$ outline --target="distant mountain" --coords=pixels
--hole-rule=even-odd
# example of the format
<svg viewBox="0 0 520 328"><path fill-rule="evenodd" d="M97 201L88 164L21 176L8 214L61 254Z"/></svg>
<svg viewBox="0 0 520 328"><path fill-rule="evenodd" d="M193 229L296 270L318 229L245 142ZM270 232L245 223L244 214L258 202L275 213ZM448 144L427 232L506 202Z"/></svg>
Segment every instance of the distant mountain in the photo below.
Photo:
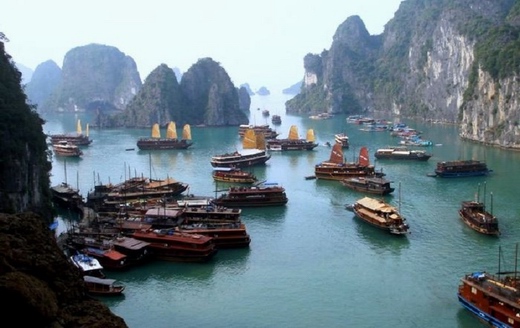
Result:
<svg viewBox="0 0 520 328"><path fill-rule="evenodd" d="M262 86L262 87L258 89L256 93L259 95L263 96L266 95L270 95L270 91L264 86Z"/></svg>
<svg viewBox="0 0 520 328"><path fill-rule="evenodd" d="M25 92L31 104L37 105L39 107L45 107L45 104L61 83L62 79L62 73L60 68L53 60L49 60L37 66L30 82L26 85Z"/></svg>
<svg viewBox="0 0 520 328"><path fill-rule="evenodd" d="M283 89L282 93L284 94L295 95L299 94L302 88L303 82L303 80L302 80L285 89Z"/></svg>
<svg viewBox="0 0 520 328"><path fill-rule="evenodd" d="M254 95L255 94L251 89L248 83L245 83L240 86L242 89L242 87L245 88L249 95L250 96Z"/></svg>
<svg viewBox="0 0 520 328"><path fill-rule="evenodd" d="M99 111L124 110L129 101L133 98L140 88L142 83L134 59L114 47L100 44L91 44L74 48L65 55L62 71L62 81L44 105L41 111Z"/></svg>
<svg viewBox="0 0 520 328"><path fill-rule="evenodd" d="M33 70L24 65L19 63L15 63L16 67L22 74L22 84L26 84L31 81L33 73Z"/></svg>

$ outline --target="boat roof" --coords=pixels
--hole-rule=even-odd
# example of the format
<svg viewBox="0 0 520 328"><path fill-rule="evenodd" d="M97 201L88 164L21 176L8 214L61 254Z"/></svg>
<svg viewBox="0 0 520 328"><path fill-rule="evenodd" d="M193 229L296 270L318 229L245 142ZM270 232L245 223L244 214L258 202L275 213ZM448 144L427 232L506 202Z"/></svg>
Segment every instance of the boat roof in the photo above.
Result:
<svg viewBox="0 0 520 328"><path fill-rule="evenodd" d="M150 245L150 243L144 241L129 237L118 237L113 241L116 245L129 249L138 250L136 249L141 249Z"/></svg>
<svg viewBox="0 0 520 328"><path fill-rule="evenodd" d="M83 277L85 282L95 283L109 286L113 285L116 281L115 279L101 278L96 277L87 275L86 275Z"/></svg>
<svg viewBox="0 0 520 328"><path fill-rule="evenodd" d="M357 201L357 203L369 209L376 211L387 212L389 213L395 211L394 207L378 199L376 199L369 197L365 197Z"/></svg>
<svg viewBox="0 0 520 328"><path fill-rule="evenodd" d="M148 216L152 217L156 216L165 217L178 217L183 212L182 209L175 209L159 207L155 207L157 208L152 208L147 210L144 216Z"/></svg>

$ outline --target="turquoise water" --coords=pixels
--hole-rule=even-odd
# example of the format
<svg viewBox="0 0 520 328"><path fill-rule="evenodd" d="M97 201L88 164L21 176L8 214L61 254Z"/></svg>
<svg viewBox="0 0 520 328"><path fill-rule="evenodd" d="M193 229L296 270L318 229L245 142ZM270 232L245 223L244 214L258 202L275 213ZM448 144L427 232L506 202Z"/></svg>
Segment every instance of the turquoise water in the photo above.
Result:
<svg viewBox="0 0 520 328"><path fill-rule="evenodd" d="M287 97L279 95L252 98L251 123L269 123L256 108L267 109L282 116L282 125L277 127L281 137L287 136L291 125L296 124L303 138L308 128L313 128L320 145L312 152L273 153L266 166L253 169L259 179L277 182L286 188L289 201L285 207L258 209L244 209L242 217L252 238L250 249L221 250L211 262L202 264L158 262L122 273L107 273L127 285L124 298L101 299L131 327L481 327L485 327L458 304L456 295L459 279L466 273L479 270L498 271L498 246L512 250L518 239L520 227L518 196L520 181L520 153L460 141L456 127L405 121L439 146L428 148L434 155L428 162L407 162L375 161L373 154L377 148L397 144L397 139L384 132L363 132L356 125L346 124L344 115L325 120L313 120L305 116L286 115L283 104ZM189 150L146 152L137 151L136 139L151 134L149 130L89 130L93 144L85 149L82 159L53 159L52 183L66 182L79 187L84 197L97 181L118 183L135 174L160 178L171 177L190 184L189 194L213 196L216 186L211 176L210 156L241 148L237 127L202 128L192 127L193 145ZM334 133L347 132L352 147L344 152L348 160L354 160L361 146L367 146L377 170L382 169L393 182L397 191L385 198L396 206L399 202L398 184L401 185L401 210L407 218L412 233L403 238L380 231L358 220L343 207L364 195L342 187L337 181L307 180L303 177L314 174L314 165L330 157L330 148L324 142L334 142ZM493 191L493 213L498 216L502 234L498 239L478 234L462 223L457 212L461 201L473 199L479 183L486 182L487 203ZM483 159L494 172L488 177L445 179L428 177L438 160ZM43 132L54 133L74 131L77 117L86 123L90 118L84 114L63 114L48 119ZM67 228L68 213L63 213L62 230Z"/></svg>

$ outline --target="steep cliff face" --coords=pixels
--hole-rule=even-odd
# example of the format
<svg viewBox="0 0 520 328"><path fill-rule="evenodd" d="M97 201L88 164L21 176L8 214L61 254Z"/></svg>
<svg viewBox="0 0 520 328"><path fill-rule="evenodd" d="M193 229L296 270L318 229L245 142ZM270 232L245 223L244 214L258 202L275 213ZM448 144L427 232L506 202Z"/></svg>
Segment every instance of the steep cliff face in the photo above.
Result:
<svg viewBox="0 0 520 328"><path fill-rule="evenodd" d="M239 109L239 104L238 91L231 81L226 71L216 62L210 58L204 58L199 60L193 65L192 65L184 75L180 83L182 91L188 102L188 106L185 111L186 119L193 124L201 124L213 126L235 125L248 124L248 119L245 113Z"/></svg>
<svg viewBox="0 0 520 328"><path fill-rule="evenodd" d="M46 106L44 104L60 84L62 79L62 72L58 65L53 60L49 60L37 66L30 82L25 86L25 92L30 102L31 103L37 105L42 104L42 108Z"/></svg>
<svg viewBox="0 0 520 328"><path fill-rule="evenodd" d="M111 126L140 127L151 127L155 122L161 125L165 125L172 120L181 125L187 122L184 117L185 100L182 93L174 71L165 64L161 64L149 74L140 90L134 98L129 103L124 112L113 117ZM97 125L101 127L106 126L98 120Z"/></svg>
<svg viewBox="0 0 520 328"><path fill-rule="evenodd" d="M129 102L136 94L141 86L141 80L134 60L114 47L96 44L91 44L72 49L65 56L62 71L62 82L53 93L47 102L43 104L42 111L100 111L123 110Z"/></svg>
<svg viewBox="0 0 520 328"><path fill-rule="evenodd" d="M238 89L239 109L247 113L250 111L251 99L251 98L248 91L246 87L243 86Z"/></svg>
<svg viewBox="0 0 520 328"><path fill-rule="evenodd" d="M514 97L518 92L516 80L518 73L517 59L520 46L520 14L520 3L510 0L461 0L447 1L407 0L402 2L393 19L386 24L384 33L379 36L370 36L358 16L350 17L337 28L330 50L318 55L307 54L304 59L304 87L301 94L286 103L288 112L309 113L323 111L348 113L368 113L379 116L397 115L453 123L460 123L461 135L469 139L509 147L517 148L517 109Z"/></svg>
<svg viewBox="0 0 520 328"><path fill-rule="evenodd" d="M49 186L50 182L49 175L51 168L46 141L42 126L43 122L36 112L27 103L27 99L21 88L20 82L21 74L16 68L9 55L5 52L4 43L0 41L0 136L0 148L3 160L0 160L0 212L9 213L16 213L22 211L34 211L44 216L49 220L52 216L52 207Z"/></svg>
<svg viewBox="0 0 520 328"><path fill-rule="evenodd" d="M86 292L81 274L67 259L57 245L52 232L47 227L42 218L30 213L22 213L14 215L0 214L0 300L2 304L2 314L7 326L38 327L127 327L123 319L113 314L103 303L90 297Z"/></svg>

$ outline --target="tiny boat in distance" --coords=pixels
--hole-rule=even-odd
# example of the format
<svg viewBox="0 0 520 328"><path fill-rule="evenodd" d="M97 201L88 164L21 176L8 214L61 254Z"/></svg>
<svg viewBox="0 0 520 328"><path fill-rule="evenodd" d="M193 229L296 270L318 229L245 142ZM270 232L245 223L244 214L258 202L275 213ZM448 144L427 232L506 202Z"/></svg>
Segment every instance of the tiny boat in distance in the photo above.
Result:
<svg viewBox="0 0 520 328"><path fill-rule="evenodd" d="M159 124L155 123L152 127L152 134L151 138L141 138L137 141L137 145L140 150L158 150L181 149L185 149L189 148L193 144L191 140L191 128L188 123L184 125L183 130L182 139L178 139L176 130L176 126L175 122L171 121L168 125L167 130L167 134L166 138L161 138Z"/></svg>
<svg viewBox="0 0 520 328"><path fill-rule="evenodd" d="M348 149L349 147L349 137L344 133L338 133L340 134L335 134L335 142L341 144L342 148L344 148Z"/></svg>
<svg viewBox="0 0 520 328"><path fill-rule="evenodd" d="M491 211L487 211L485 203L480 201L479 197L480 189L480 184L477 192L475 200L471 201L461 201L461 207L459 210L459 215L463 222L468 226L474 230L478 232L483 234L496 236L500 235L498 224L498 219L493 215ZM491 205L493 201L493 195L491 192Z"/></svg>
<svg viewBox="0 0 520 328"><path fill-rule="evenodd" d="M386 148L377 149L374 155L376 159L401 160L427 161L432 155L423 150L417 150L409 149L406 147L388 147Z"/></svg>

